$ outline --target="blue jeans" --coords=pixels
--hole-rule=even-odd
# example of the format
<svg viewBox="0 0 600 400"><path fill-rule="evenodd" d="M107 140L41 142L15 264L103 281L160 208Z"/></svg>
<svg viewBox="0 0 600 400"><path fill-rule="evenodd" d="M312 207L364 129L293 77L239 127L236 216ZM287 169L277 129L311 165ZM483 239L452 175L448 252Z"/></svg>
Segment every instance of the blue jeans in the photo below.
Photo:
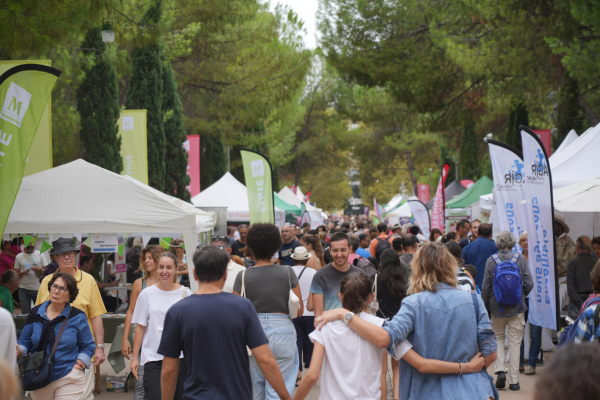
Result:
<svg viewBox="0 0 600 400"><path fill-rule="evenodd" d="M536 325L530 324L530 341L529 356L528 365L535 368L537 363L538 357L540 353L541 349L541 341L542 327ZM524 365L524 341L522 341L520 351L520 365ZM525 313L525 321L528 321L529 301L528 297L525 299L528 309Z"/></svg>
<svg viewBox="0 0 600 400"><path fill-rule="evenodd" d="M288 392L292 395L294 391L298 368L299 359L296 341L296 330L288 314L266 313L258 313L258 317L269 342L268 345L278 365L283 377ZM250 371L253 389L253 400L278 400L279 396L266 380L263 373L258 365L254 356L250 357Z"/></svg>
<svg viewBox="0 0 600 400"><path fill-rule="evenodd" d="M31 302L35 303L37 298L38 290L30 290L19 288L18 290L19 300L21 304L21 314L29 314L31 307Z"/></svg>

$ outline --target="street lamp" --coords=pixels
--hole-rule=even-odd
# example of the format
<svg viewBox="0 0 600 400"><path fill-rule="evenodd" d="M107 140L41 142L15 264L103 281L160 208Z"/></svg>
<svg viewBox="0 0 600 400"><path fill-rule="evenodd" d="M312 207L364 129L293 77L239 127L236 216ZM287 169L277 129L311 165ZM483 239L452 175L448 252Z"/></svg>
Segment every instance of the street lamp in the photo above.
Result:
<svg viewBox="0 0 600 400"><path fill-rule="evenodd" d="M113 30L112 29L112 24L110 23L104 23L101 33L103 42L114 42L115 38L115 34Z"/></svg>

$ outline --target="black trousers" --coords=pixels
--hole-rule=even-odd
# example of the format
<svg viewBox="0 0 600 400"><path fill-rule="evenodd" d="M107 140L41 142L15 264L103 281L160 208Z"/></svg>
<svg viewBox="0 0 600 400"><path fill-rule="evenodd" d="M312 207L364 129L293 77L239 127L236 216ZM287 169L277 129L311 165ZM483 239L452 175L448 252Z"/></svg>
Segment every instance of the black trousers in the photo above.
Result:
<svg viewBox="0 0 600 400"><path fill-rule="evenodd" d="M144 400L162 400L161 387L161 374L163 361L152 361L144 364L144 379L143 383L144 387ZM185 360L181 357L179 365L179 371L177 379L177 383L174 400L181 400L183 395L183 384L187 370Z"/></svg>

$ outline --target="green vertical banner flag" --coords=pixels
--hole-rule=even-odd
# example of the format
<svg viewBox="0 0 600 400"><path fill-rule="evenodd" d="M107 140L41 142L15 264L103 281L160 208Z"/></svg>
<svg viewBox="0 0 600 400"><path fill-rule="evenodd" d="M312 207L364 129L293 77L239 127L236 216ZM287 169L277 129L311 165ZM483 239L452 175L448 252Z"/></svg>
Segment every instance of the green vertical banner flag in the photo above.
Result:
<svg viewBox="0 0 600 400"><path fill-rule="evenodd" d="M275 223L274 208L274 198L272 186L272 169L269 160L262 154L249 149L242 149L241 154L248 197L250 220L251 224L259 222L268 223Z"/></svg>
<svg viewBox="0 0 600 400"><path fill-rule="evenodd" d="M12 68L0 75L0 139L0 233L4 232L5 227L23 178L28 154L52 91L53 87L61 72L51 67L37 64L24 64Z"/></svg>
<svg viewBox="0 0 600 400"><path fill-rule="evenodd" d="M122 175L128 175L144 184L148 184L148 162L147 139L147 110L122 110L120 115L119 124L119 134L121 138L121 155L123 159L123 168Z"/></svg>
<svg viewBox="0 0 600 400"><path fill-rule="evenodd" d="M45 108L38 126L35 136L28 153L24 175L27 176L53 168L52 153L52 133L51 97ZM0 63L0 75L12 68L19 65L28 64L37 64L51 67L52 60L2 60Z"/></svg>

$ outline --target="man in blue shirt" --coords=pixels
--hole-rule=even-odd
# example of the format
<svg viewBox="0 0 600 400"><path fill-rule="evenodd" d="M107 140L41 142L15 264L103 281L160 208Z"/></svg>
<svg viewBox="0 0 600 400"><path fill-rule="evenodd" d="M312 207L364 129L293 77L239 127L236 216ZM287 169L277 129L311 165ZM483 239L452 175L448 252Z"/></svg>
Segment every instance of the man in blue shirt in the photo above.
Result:
<svg viewBox="0 0 600 400"><path fill-rule="evenodd" d="M282 227L281 232L283 242L281 249L279 253L279 264L284 265L295 266L294 260L290 257L294 252L295 248L300 246L300 244L295 238L290 226L287 225Z"/></svg>
<svg viewBox="0 0 600 400"><path fill-rule="evenodd" d="M360 244L358 248L356 250L356 254L364 258L368 258L372 256L371 255L368 249L370 245L370 236L367 236L367 235L363 233L358 235L359 241L360 239Z"/></svg>
<svg viewBox="0 0 600 400"><path fill-rule="evenodd" d="M481 224L478 228L478 236L476 240L463 248L463 259L465 260L465 264L470 264L476 267L477 274L474 278L476 286L481 289L484 278L486 261L494 254L498 252L498 248L493 240L491 240L492 232L492 228L490 224Z"/></svg>
<svg viewBox="0 0 600 400"><path fill-rule="evenodd" d="M216 246L208 246L195 253L193 274L199 285L199 290L193 295L183 299L171 307L167 312L158 353L164 356L162 367L161 389L163 400L172 400L175 392L179 367L179 355L183 352L188 368L183 387L186 399L226 400L231 399L249 400L253 398L247 347L251 349L258 365L269 383L281 399L291 400L278 365L268 345L268 341L251 300L230 293L222 292L227 276L228 255Z"/></svg>

